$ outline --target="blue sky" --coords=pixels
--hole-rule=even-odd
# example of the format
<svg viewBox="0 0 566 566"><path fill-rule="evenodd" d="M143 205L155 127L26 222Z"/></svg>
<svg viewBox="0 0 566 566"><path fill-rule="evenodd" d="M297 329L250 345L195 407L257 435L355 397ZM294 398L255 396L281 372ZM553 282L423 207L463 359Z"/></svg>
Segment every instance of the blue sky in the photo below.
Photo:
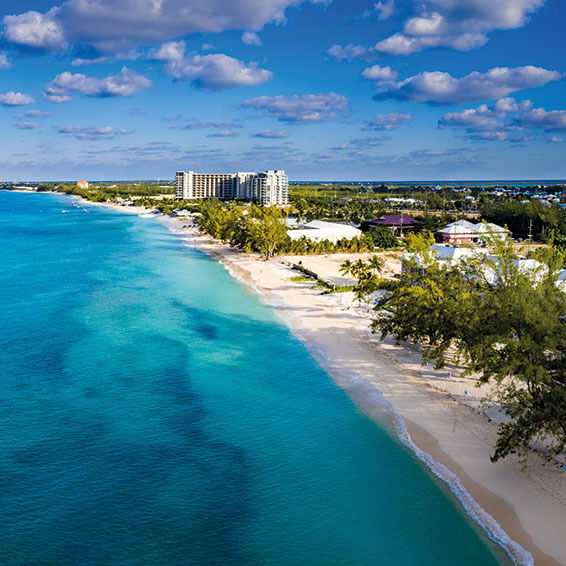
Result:
<svg viewBox="0 0 566 566"><path fill-rule="evenodd" d="M206 0L3 0L0 10L0 113L2 120L0 179L113 179L172 178L176 169L216 172L284 168L292 180L566 179L566 46L563 36L566 8L565 0Z"/></svg>

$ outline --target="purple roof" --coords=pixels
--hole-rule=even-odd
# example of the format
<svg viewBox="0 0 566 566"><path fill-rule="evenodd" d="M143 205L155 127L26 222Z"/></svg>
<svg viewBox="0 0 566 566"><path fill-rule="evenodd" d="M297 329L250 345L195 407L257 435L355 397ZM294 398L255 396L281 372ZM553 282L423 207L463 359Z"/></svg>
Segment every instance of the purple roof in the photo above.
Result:
<svg viewBox="0 0 566 566"><path fill-rule="evenodd" d="M379 219L370 221L370 224L386 226L397 226L401 225L408 226L413 225L418 222L409 215L382 215Z"/></svg>

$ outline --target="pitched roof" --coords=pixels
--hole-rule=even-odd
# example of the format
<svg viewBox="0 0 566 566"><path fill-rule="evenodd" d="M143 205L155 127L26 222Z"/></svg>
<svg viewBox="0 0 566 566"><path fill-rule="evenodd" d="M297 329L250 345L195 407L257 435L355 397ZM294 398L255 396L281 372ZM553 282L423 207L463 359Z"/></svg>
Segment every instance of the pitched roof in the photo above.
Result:
<svg viewBox="0 0 566 566"><path fill-rule="evenodd" d="M412 225L418 223L415 219L408 215L400 214L402 215L382 215L379 219L370 221L369 224L388 226L398 226L402 225L407 226Z"/></svg>
<svg viewBox="0 0 566 566"><path fill-rule="evenodd" d="M475 234L475 226L468 228L455 223L447 226L437 232L447 235L467 235L471 236Z"/></svg>

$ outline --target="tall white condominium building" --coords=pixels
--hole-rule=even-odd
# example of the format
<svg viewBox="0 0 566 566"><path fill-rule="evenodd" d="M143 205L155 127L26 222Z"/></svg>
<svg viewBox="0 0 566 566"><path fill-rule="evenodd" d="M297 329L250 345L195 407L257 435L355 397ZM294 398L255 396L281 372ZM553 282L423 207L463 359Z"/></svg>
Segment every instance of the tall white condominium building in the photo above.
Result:
<svg viewBox="0 0 566 566"><path fill-rule="evenodd" d="M241 172L230 174L199 174L192 171L176 171L176 197L186 199L204 199L209 198L228 199L240 199L258 202L265 205L277 205L288 204L288 178L283 170L269 170L264 173L246 172Z"/></svg>

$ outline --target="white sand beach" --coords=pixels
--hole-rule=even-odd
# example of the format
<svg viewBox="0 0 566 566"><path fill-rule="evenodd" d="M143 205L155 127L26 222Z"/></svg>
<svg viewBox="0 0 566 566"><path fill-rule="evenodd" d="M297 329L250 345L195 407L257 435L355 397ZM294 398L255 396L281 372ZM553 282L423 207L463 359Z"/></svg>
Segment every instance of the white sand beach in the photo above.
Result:
<svg viewBox="0 0 566 566"><path fill-rule="evenodd" d="M457 369L436 371L421 365L418 351L407 346L396 346L389 340L382 342L368 330L370 313L366 307L359 308L352 301L352 293L323 295L309 282L290 281L298 273L289 266L289 260L302 259L304 265L321 273L328 275L337 271L330 265L351 256L305 256L298 258L279 257L266 262L256 254L247 254L231 248L193 230L178 230L188 245L194 246L219 260L237 277L261 294L262 299L273 308L299 338L308 344L313 355L327 370L364 413L384 423L384 411L380 391L403 419L395 433L403 435L404 423L408 432L405 441L437 475L445 478L463 504L509 551L518 563L532 563L531 554L537 565L566 564L566 473L557 462L548 462L541 456L532 452L525 468L512 457L496 463L490 462L496 436L496 424L478 408L480 394L471 378L464 379L458 376ZM395 254L388 257L388 267L394 271ZM179 222L168 221L171 225L179 227Z"/></svg>

